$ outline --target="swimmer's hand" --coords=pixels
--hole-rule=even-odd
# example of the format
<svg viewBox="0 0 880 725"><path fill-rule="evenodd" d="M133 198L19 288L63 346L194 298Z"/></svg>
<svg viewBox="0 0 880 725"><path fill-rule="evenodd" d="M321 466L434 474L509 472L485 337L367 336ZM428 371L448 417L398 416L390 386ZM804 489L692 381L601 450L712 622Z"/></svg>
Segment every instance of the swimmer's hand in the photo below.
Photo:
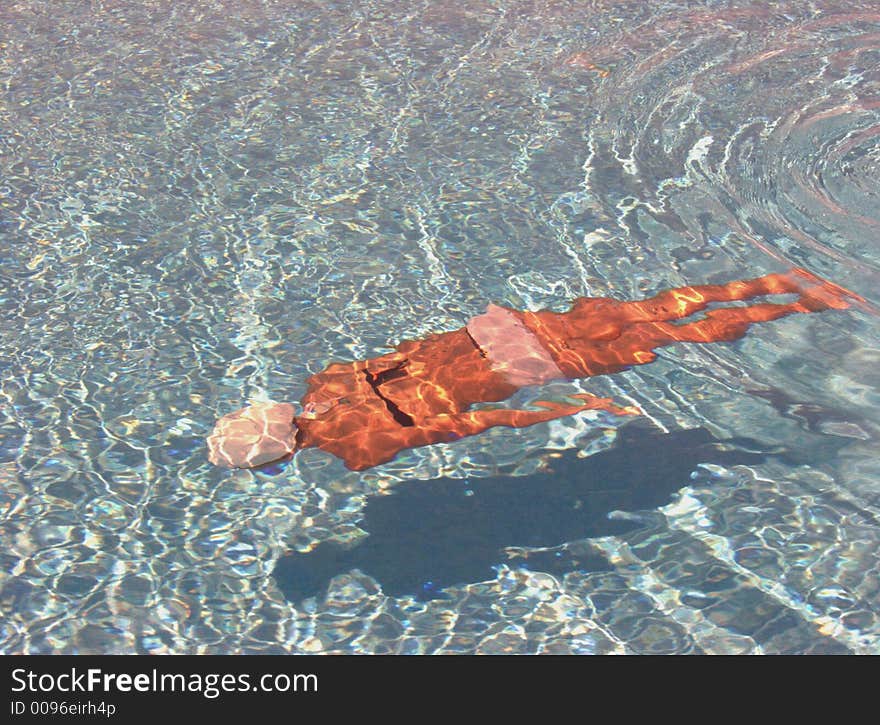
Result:
<svg viewBox="0 0 880 725"><path fill-rule="evenodd" d="M535 401L532 405L545 408L556 413L555 418L573 414L587 410L596 409L603 410L618 415L640 415L644 413L636 406L620 406L616 404L609 398L601 398L585 393L580 393L565 396L571 399L577 399L583 401L580 405L541 400Z"/></svg>

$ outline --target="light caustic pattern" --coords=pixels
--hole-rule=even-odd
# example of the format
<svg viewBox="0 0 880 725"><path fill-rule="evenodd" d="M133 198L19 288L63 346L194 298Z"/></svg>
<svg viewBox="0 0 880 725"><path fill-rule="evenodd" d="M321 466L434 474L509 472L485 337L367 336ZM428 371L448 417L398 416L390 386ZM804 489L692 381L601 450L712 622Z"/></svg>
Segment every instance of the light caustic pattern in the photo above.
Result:
<svg viewBox="0 0 880 725"><path fill-rule="evenodd" d="M249 469L281 458L300 448L316 447L341 457L349 468L359 471L389 461L403 449L458 440L495 426L524 427L595 408L620 415L638 415L638 408L616 406L610 399L581 394L579 404L536 401L541 410L489 409L470 410L474 404L498 402L510 397L519 387L618 372L656 359L655 349L678 342L705 343L738 340L755 322L766 322L790 315L848 308L851 301L865 302L861 297L800 269L786 274L772 274L756 279L670 290L642 302L620 302L609 299L579 298L565 314L546 311L520 313L494 306L460 330L434 335L424 340L400 343L395 352L369 361L335 364L308 379L309 389L303 401L306 413L295 420L290 403L257 404L223 417L208 440L213 464ZM742 307L723 307L709 310L701 320L682 322L710 305L786 294L798 295L793 303L758 302Z"/></svg>
<svg viewBox="0 0 880 725"><path fill-rule="evenodd" d="M846 313L799 314L753 328L734 344L621 345L614 360L553 345L555 316L580 297L646 301L660 292L802 268L877 302L880 151L880 3L875 1L585 2L581 0L309 3L240 0L52 3L20 0L0 4L0 447L0 649L4 652L572 652L879 651L880 333L876 318L854 303ZM661 431L707 428L720 439L752 438L780 453L775 462L729 468L709 460L670 489L683 492L668 508L640 513L641 533L570 545L597 549L612 571L579 571L555 578L505 559L493 580L448 590L446 600L421 605L384 594L368 576L345 572L322 599L301 608L283 600L270 575L280 552L358 538L363 502L409 478L485 476L529 474L559 448L590 454L615 445L617 426L640 426L640 418ZM313 445L282 466L232 472L209 464L204 443L218 418L248 401L303 400L303 426L333 418L333 400L309 399L308 378L340 370L339 395L350 388L351 360L374 360L393 347L428 353L430 334L464 328L487 353L460 382L433 379L418 390L388 367L369 368L363 395L396 391L401 420L453 402L447 392L471 379L485 385L466 400L513 394L508 405L535 413L535 397L557 401L589 393L641 411L640 417L596 412L404 451L382 466L356 473ZM267 409L237 424L256 463L263 428L288 449L289 434ZM690 330L724 338L712 321L718 305L745 310L763 300L711 304ZM597 376L602 365L629 362L630 370ZM594 377L567 383L576 366ZM463 356L474 344L456 335Z"/></svg>
<svg viewBox="0 0 880 725"><path fill-rule="evenodd" d="M880 12L876 3L816 3L794 6L770 3L745 3L727 8L696 8L657 13L566 56L564 64L574 72L599 79L602 88L588 136L593 153L586 164L583 203L596 204L629 237L645 237L648 221L671 226L709 249L745 243L778 260L795 264L811 259L813 269L841 268L876 288L880 280L875 250L880 221L876 181L880 174ZM789 13L788 22L776 23L782 13ZM645 262L658 260L656 251Z"/></svg>

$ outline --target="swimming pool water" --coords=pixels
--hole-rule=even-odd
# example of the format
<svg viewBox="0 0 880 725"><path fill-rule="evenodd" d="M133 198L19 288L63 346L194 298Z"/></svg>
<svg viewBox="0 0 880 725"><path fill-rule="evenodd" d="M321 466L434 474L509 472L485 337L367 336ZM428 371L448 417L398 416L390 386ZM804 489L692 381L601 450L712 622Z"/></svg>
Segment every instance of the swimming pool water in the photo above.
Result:
<svg viewBox="0 0 880 725"><path fill-rule="evenodd" d="M0 5L0 608L0 651L102 653L470 652L675 653L880 653L880 415L880 319L869 307L798 316L756 326L739 343L666 347L656 362L621 374L550 386L558 395L587 390L645 410L639 421L589 413L521 430L495 429L463 441L405 452L389 464L356 474L322 451L306 450L285 465L235 473L210 466L203 441L218 417L252 400L299 401L308 376L331 362L376 356L402 340L459 327L491 302L522 309L563 309L578 295L644 298L665 288L746 278L799 265L879 303L880 2L375 2L23 0ZM420 560L402 535L443 532ZM536 400L541 391L524 389L511 404Z"/></svg>

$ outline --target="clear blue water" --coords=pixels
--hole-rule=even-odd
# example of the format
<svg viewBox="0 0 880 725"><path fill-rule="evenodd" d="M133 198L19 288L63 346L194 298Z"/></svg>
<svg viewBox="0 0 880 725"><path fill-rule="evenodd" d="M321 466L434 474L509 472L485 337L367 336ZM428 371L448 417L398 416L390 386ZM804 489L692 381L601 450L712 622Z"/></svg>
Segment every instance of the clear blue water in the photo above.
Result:
<svg viewBox="0 0 880 725"><path fill-rule="evenodd" d="M522 430L494 429L476 438L407 452L382 467L356 474L322 451L306 450L288 465L235 473L210 466L203 440L218 417L252 400L298 401L307 376L334 361L371 357L404 340L459 327L491 301L522 309L561 308L580 295L638 299L668 287L731 280L802 266L879 303L880 2L306 2L24 1L0 5L0 650L7 653L518 652L880 653L880 415L880 318L866 308L796 316L757 326L736 344L667 347L656 362L618 375L552 386L560 395L583 389L643 408L640 422L586 414ZM404 536L438 530L431 542ZM513 405L542 394L526 388Z"/></svg>

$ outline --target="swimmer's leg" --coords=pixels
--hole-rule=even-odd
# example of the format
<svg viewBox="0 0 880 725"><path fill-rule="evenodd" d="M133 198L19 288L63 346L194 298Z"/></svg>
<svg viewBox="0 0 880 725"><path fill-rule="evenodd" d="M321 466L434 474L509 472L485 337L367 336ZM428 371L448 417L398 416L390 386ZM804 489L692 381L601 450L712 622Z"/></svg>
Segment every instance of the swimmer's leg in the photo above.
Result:
<svg viewBox="0 0 880 725"><path fill-rule="evenodd" d="M633 325L626 333L639 341L646 352L658 347L676 342L688 342L703 343L738 340L744 336L751 325L757 322L765 322L781 318L792 314L820 311L802 300L786 304L760 303L745 307L723 308L710 310L703 319L685 324L678 325L664 321Z"/></svg>
<svg viewBox="0 0 880 725"><path fill-rule="evenodd" d="M767 295L800 294L806 305L812 303L822 309L834 308L843 309L850 306L845 299L862 300L857 295L821 279L803 269L794 269L788 272L770 274L751 280L739 280L720 285L704 285L683 287L662 292L654 297L643 301L629 302L623 304L626 316L633 322L644 321L661 321L685 318L703 310L711 303L720 302L742 301ZM810 309L797 311L819 311Z"/></svg>
<svg viewBox="0 0 880 725"><path fill-rule="evenodd" d="M737 340L743 337L753 323L775 320L792 314L819 312L830 309L846 309L853 302L864 301L858 295L795 269L787 275L772 275L743 283L695 288L701 297L690 296L687 311L691 313L704 309L710 302L730 300L735 293L737 300L744 295L784 294L791 289L799 296L795 301L784 303L758 302L744 306L715 308L707 311L701 319L676 324L672 320L684 318L684 309L666 319L646 320L629 320L627 324L619 327L619 334L604 341L587 342L577 347L571 339L565 351L567 370L579 371L585 376L622 371L630 366L649 363L655 360L657 348L679 342L705 343ZM624 307L640 303L623 303Z"/></svg>
<svg viewBox="0 0 880 725"><path fill-rule="evenodd" d="M758 303L743 307L718 308L708 311L703 319L684 324L674 324L665 320L631 325L623 336L633 340L638 348L646 353L638 362L648 362L656 357L650 351L657 347L675 342L694 342L701 343L737 340L744 336L751 324L773 320L797 313L812 313L832 309L844 309L850 306L848 299L862 301L860 297L838 286L824 281L800 270L795 270L787 275L771 275L750 282L761 282L752 289L771 289L758 294L785 294L791 287L789 278L794 278L794 283L801 285L794 291L800 295L796 301L784 304L778 303Z"/></svg>

